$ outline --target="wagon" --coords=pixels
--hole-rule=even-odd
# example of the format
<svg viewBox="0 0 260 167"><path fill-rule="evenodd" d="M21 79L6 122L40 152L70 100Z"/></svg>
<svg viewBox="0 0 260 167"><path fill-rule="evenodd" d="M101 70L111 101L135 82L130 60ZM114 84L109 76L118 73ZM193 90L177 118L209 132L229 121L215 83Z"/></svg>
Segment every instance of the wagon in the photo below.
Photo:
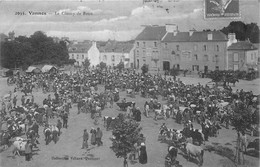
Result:
<svg viewBox="0 0 260 167"><path fill-rule="evenodd" d="M134 103L130 102L125 102L127 103L117 103L117 104L120 109L120 110L125 111L126 111L126 109L127 107L132 105Z"/></svg>

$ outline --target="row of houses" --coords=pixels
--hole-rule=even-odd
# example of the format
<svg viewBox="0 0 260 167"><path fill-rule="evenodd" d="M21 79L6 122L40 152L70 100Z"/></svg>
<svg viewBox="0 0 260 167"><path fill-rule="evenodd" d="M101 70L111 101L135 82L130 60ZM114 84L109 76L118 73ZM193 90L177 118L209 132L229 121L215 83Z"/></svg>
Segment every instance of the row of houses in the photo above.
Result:
<svg viewBox="0 0 260 167"><path fill-rule="evenodd" d="M134 41L121 42L109 40L110 41L104 42L86 41L82 42L74 43L69 46L69 55L70 59L74 59L76 60L75 65L80 66L82 65L84 61L88 58L90 61L91 65L97 65L101 63L99 62L105 62L107 66L111 66L111 67L115 66L121 62L123 62L126 69L127 68L134 68L133 50L134 42Z"/></svg>
<svg viewBox="0 0 260 167"><path fill-rule="evenodd" d="M76 65L81 66L85 59L89 58L92 66L103 62L110 66L114 66L122 62L124 62L126 68L133 68L140 69L145 64L149 65L149 71L162 71L169 70L174 67L175 68L197 72L202 71L204 72L218 70L237 70L246 71L250 69L257 69L259 58L259 52L257 47L248 41L237 41L235 33L231 33L227 36L220 31L201 31L191 30L188 32L183 32L179 31L178 26L173 24L167 24L164 26L146 26L140 34L136 37L135 41L121 42L116 41L98 42L93 42L87 41L79 43L75 43L69 46L69 52L70 58L76 60Z"/></svg>
<svg viewBox="0 0 260 167"><path fill-rule="evenodd" d="M148 26L136 37L135 44L135 54L134 56L136 67L139 68L144 64L148 64L150 70L168 70L174 67L180 69L186 69L192 71L203 71L205 72L209 70L246 70L257 67L258 57L259 56L257 47L248 41L237 41L235 33L231 33L227 36L220 31L198 31L192 30L188 32L180 32L175 24L168 24L165 26Z"/></svg>

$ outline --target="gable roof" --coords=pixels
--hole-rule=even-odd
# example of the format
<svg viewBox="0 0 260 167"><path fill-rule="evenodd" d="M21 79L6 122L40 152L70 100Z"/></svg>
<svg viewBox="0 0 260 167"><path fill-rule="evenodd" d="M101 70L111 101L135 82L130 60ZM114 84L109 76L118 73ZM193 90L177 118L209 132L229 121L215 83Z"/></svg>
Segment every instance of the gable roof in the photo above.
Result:
<svg viewBox="0 0 260 167"><path fill-rule="evenodd" d="M8 36L3 33L1 33L0 36L0 41L6 41L4 40L8 38Z"/></svg>
<svg viewBox="0 0 260 167"><path fill-rule="evenodd" d="M236 43L231 44L228 48L228 50L257 50L257 47L256 47L251 43L248 41L239 41Z"/></svg>
<svg viewBox="0 0 260 167"><path fill-rule="evenodd" d="M84 42L75 44L71 44L68 49L69 53L87 53L90 48L91 48L92 44L90 41L88 42Z"/></svg>
<svg viewBox="0 0 260 167"><path fill-rule="evenodd" d="M122 42L116 41L113 40L113 41L110 40L108 41L104 44L105 43L100 44L97 46L100 52L106 52L123 53L129 53L133 47L134 45L133 46L133 41Z"/></svg>
<svg viewBox="0 0 260 167"><path fill-rule="evenodd" d="M183 42L188 41L190 40L189 33L190 32L178 32L174 37L174 33L167 33L163 40L161 41L166 42Z"/></svg>
<svg viewBox="0 0 260 167"><path fill-rule="evenodd" d="M166 27L164 26L146 26L144 30L136 37L136 40L161 40L162 38L166 33Z"/></svg>
<svg viewBox="0 0 260 167"><path fill-rule="evenodd" d="M193 32L193 33L190 38L190 41L195 42L203 42L218 41L228 41L228 39L226 35L220 31L197 31ZM212 34L212 40L208 40L208 34Z"/></svg>

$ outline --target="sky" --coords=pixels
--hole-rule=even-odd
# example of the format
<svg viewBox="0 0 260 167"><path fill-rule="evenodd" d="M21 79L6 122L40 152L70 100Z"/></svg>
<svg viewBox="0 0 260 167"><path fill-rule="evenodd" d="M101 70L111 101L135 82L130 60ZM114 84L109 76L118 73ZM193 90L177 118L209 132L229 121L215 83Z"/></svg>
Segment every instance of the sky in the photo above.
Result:
<svg viewBox="0 0 260 167"><path fill-rule="evenodd" d="M228 25L232 21L242 21L246 23L254 22L259 25L259 0L239 0L239 6L241 13L241 18L237 19L204 19L204 0L169 0L160 0L160 3L149 3L143 4L143 0L56 0L52 1L34 0L2 0L0 3L0 33L7 33L14 30L16 36L22 35L26 36L30 36L36 31L43 31L49 36L64 37L68 37L72 40L104 40L113 39L122 41L135 39L136 36L143 30L145 25L157 25L174 24L178 25L179 31L187 31L193 29L200 31L204 29L220 29ZM46 13L46 15L40 15L41 12ZM23 13L26 15L18 15L19 14ZM39 13L34 16L33 13Z"/></svg>

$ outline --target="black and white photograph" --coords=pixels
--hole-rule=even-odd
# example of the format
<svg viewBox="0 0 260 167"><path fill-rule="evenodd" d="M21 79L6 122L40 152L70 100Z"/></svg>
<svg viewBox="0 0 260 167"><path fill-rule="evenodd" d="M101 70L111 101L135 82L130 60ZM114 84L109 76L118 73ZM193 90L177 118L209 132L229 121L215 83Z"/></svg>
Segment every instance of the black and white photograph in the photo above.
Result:
<svg viewBox="0 0 260 167"><path fill-rule="evenodd" d="M260 21L260 0L45 0L0 0L0 144L0 167L259 167L259 146L260 78Z"/></svg>

